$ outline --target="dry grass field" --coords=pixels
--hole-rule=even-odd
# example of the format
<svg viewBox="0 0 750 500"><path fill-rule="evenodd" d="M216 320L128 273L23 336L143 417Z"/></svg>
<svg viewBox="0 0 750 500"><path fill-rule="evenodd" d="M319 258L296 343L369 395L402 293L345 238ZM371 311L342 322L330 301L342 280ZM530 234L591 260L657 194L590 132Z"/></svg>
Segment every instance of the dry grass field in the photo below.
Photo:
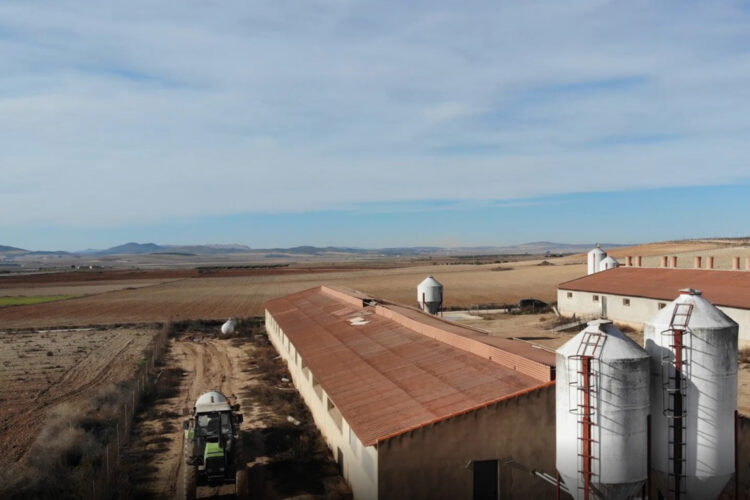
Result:
<svg viewBox="0 0 750 500"><path fill-rule="evenodd" d="M0 309L0 324L7 328L18 328L104 324L125 324L190 319L216 319L262 315L264 301L325 283L350 287L387 299L408 304L416 303L416 285L428 275L433 275L446 286L445 306L467 306L472 304L514 302L523 297L536 297L548 301L555 300L557 283L580 276L585 270L584 265L539 265L540 261L507 262L501 266L510 270L497 271L498 264L476 265L442 265L381 269L316 272L312 270L296 273L288 272L241 276L184 278L134 289L128 286L119 290L57 302ZM54 285L64 287L64 281Z"/></svg>
<svg viewBox="0 0 750 500"><path fill-rule="evenodd" d="M93 329L85 331L45 331L0 333L0 404L4 410L0 413L0 446L4 451L0 457L0 467L5 467L21 459L37 435L48 413L63 403L75 402L77 398L87 398L98 388L108 384L128 380L136 370L145 350L152 340L155 331L147 328L126 328L101 330Z"/></svg>

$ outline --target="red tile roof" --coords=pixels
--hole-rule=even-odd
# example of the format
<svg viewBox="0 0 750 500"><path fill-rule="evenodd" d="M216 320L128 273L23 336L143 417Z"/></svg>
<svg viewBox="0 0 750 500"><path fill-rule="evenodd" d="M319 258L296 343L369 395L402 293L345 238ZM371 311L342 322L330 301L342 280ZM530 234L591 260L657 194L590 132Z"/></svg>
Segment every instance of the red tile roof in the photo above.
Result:
<svg viewBox="0 0 750 500"><path fill-rule="evenodd" d="M705 298L716 305L746 309L750 309L750 271L734 271L689 269L618 267L613 269L589 275L560 284L559 289L575 291L582 291L656 299L668 301L674 300L679 294L679 290L685 288L693 288L701 290Z"/></svg>
<svg viewBox="0 0 750 500"><path fill-rule="evenodd" d="M552 384L555 360L553 353L535 348L525 342L491 337L482 332L447 322L408 307L387 303L360 293L319 287L267 302L266 307L332 401L363 443L369 445L420 427ZM353 318L362 318L361 326L350 323Z"/></svg>

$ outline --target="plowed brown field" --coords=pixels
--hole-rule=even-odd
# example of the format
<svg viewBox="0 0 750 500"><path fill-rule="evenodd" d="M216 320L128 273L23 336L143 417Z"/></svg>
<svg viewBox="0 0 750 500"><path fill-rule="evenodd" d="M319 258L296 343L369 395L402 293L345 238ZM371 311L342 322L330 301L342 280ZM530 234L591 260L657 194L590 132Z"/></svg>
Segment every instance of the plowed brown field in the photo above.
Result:
<svg viewBox="0 0 750 500"><path fill-rule="evenodd" d="M481 265L439 265L390 269L311 272L224 277L208 277L183 279L135 289L127 289L57 302L0 309L0 325L9 328L152 322L189 319L216 319L262 315L267 300L325 283L350 287L387 299L408 304L416 302L416 286L426 275L433 275L445 285L445 306L467 306L473 304L495 302L499 303L514 302L523 297L535 297L548 301L555 300L557 283L578 277L586 271L584 265L555 265L539 266L539 260L501 264L507 270L497 271L499 264Z"/></svg>
<svg viewBox="0 0 750 500"><path fill-rule="evenodd" d="M89 397L98 387L126 380L133 376L144 351L151 342L156 331L143 328L130 329L93 330L83 331L55 331L20 333L0 333L0 404L4 410L0 414L0 468L21 460L29 448L44 422L45 415L57 405L81 397Z"/></svg>

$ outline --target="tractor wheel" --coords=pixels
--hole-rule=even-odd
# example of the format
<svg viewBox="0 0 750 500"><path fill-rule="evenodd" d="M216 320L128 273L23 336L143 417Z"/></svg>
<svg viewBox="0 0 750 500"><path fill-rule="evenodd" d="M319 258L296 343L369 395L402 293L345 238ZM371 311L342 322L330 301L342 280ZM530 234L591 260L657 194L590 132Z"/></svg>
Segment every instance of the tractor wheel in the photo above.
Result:
<svg viewBox="0 0 750 500"><path fill-rule="evenodd" d="M185 445L184 456L185 460L183 464L183 496L184 500L196 500L197 488L197 467L187 462L187 458L192 458L194 446L192 442Z"/></svg>
<svg viewBox="0 0 750 500"><path fill-rule="evenodd" d="M239 500L249 500L250 496L248 474L246 468L243 468L236 471L235 480L236 498Z"/></svg>

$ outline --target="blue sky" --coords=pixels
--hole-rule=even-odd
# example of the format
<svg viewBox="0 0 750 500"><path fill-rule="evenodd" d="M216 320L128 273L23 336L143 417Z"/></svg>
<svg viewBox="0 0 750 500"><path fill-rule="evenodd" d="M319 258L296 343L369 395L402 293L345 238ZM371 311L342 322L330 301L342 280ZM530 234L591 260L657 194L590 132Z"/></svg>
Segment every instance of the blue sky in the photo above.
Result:
<svg viewBox="0 0 750 500"><path fill-rule="evenodd" d="M555 1L503 2L382 2L335 0L299 2L194 1L126 2L4 0L0 12L0 243L37 249L103 247L130 241L169 243L242 243L256 247L329 244L374 247L409 245L502 245L534 240L635 242L688 237L750 234L740 214L748 212L750 140L750 10L743 2Z"/></svg>

